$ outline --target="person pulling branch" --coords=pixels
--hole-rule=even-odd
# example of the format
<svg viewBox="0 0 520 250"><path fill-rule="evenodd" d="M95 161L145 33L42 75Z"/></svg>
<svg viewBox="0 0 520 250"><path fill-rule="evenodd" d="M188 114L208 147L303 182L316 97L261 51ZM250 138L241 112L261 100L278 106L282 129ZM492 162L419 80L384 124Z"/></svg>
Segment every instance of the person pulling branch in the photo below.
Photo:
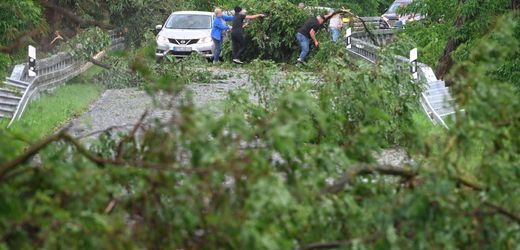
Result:
<svg viewBox="0 0 520 250"><path fill-rule="evenodd" d="M254 19L261 17L265 17L265 15L263 14L250 15L246 15L242 8L238 6L234 8L235 14L233 18L233 22L231 35L232 41L232 52L233 62L237 64L244 64L240 59L241 54L245 51L245 43L246 42L244 29L245 26L244 21L245 19L249 20Z"/></svg>
<svg viewBox="0 0 520 250"><path fill-rule="evenodd" d="M299 28L296 35L297 40L299 43L301 51L300 55L296 63L304 64L306 58L310 51L310 47L311 39L315 47L319 47L319 42L316 37L316 33L320 30L324 23L326 22L334 16L343 13L349 12L349 10L343 9L324 15L309 18L304 24L304 25Z"/></svg>

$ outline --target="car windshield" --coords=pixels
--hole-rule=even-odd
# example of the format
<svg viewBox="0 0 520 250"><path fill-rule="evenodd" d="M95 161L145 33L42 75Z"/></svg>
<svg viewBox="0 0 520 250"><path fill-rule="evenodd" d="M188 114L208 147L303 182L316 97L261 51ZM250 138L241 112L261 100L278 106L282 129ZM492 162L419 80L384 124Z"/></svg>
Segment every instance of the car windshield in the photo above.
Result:
<svg viewBox="0 0 520 250"><path fill-rule="evenodd" d="M181 14L175 14L169 19L166 25L166 28L171 29L211 29L212 17L208 15L203 15Z"/></svg>

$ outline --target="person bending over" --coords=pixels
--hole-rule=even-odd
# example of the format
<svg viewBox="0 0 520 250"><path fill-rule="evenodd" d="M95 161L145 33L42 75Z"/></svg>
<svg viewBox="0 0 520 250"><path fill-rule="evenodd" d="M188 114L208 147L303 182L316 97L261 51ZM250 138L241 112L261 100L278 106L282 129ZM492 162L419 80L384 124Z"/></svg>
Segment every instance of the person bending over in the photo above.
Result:
<svg viewBox="0 0 520 250"><path fill-rule="evenodd" d="M232 21L234 17L223 15L223 14L222 10L220 8L216 8L214 14L215 12L215 19L213 23L211 34L213 42L214 42L215 48L213 55L213 63L217 63L219 62L222 49L223 35L222 33L230 29L231 29L231 27L226 25L226 21Z"/></svg>
<svg viewBox="0 0 520 250"><path fill-rule="evenodd" d="M296 37L299 43L301 51L300 55L297 62L303 64L310 50L310 45L311 39L316 47L320 46L316 36L316 34L326 20L328 20L333 14L328 14L323 16L312 17L306 21L304 25L299 28Z"/></svg>
<svg viewBox="0 0 520 250"><path fill-rule="evenodd" d="M233 62L239 64L244 64L240 59L241 54L245 51L245 43L244 20L247 19L255 19L261 17L265 17L265 14L250 15L246 15L241 7L238 6L234 8L235 14L233 18L232 33L231 32L232 42L232 54Z"/></svg>

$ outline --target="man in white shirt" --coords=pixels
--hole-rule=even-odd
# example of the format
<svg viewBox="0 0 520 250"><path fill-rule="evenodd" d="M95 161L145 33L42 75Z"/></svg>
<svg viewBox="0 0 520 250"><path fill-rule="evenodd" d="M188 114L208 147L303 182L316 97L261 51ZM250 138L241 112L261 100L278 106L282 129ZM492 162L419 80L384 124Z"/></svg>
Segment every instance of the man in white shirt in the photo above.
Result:
<svg viewBox="0 0 520 250"><path fill-rule="evenodd" d="M339 14L337 14L330 19L329 29L331 33L331 37L334 42L336 42L338 41L340 36L341 30L343 28L343 24L341 15ZM333 13L328 13L330 14L334 13L332 12Z"/></svg>
<svg viewBox="0 0 520 250"><path fill-rule="evenodd" d="M401 30L406 23L410 16L410 15L402 13L398 13L398 22L397 20L396 25L397 29ZM400 12L407 6L403 3L401 3L399 8L398 12Z"/></svg>

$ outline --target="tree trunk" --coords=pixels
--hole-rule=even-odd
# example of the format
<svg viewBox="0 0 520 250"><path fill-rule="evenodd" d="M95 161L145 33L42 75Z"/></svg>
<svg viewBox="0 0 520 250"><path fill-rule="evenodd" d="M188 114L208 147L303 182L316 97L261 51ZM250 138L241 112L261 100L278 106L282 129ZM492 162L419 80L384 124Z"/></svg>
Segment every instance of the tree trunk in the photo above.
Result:
<svg viewBox="0 0 520 250"><path fill-rule="evenodd" d="M518 0L512 0L512 4L511 7L513 11L519 10L518 9Z"/></svg>
<svg viewBox="0 0 520 250"><path fill-rule="evenodd" d="M81 27L93 26L97 26L102 28L105 29L109 28L108 26L98 21L94 20L85 20L78 16L73 12L70 10L66 8L61 7L51 1L45 0L39 0L40 5L48 9L51 9L59 13L65 17L69 20L77 24Z"/></svg>
<svg viewBox="0 0 520 250"><path fill-rule="evenodd" d="M110 70L112 67L111 65L105 64L100 61L97 60L93 58L89 58L88 61L95 65L103 68L106 69Z"/></svg>
<svg viewBox="0 0 520 250"><path fill-rule="evenodd" d="M59 30L60 23L60 19L61 19L60 15L56 10L49 8L45 8L44 11L45 18L47 21L49 25L49 31L40 41L40 46L44 52L50 52L52 51L52 47L50 43L54 37L53 35L55 31ZM57 0L51 0L49 1L53 4L57 4Z"/></svg>
<svg viewBox="0 0 520 250"><path fill-rule="evenodd" d="M448 40L444 50L443 54L440 59L435 73L438 79L444 79L454 65L455 63L451 55L462 43L460 39L455 36L451 36ZM456 19L455 24L455 31L457 31L464 23L463 17L461 13L459 13ZM459 6L465 2L463 1L459 1ZM454 32L455 34L458 32Z"/></svg>

